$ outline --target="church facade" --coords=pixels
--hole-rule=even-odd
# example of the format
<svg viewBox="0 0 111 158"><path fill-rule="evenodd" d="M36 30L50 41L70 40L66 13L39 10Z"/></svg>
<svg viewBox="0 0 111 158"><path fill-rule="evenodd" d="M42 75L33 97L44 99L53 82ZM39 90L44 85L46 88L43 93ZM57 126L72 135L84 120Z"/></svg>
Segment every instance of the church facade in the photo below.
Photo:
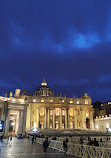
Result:
<svg viewBox="0 0 111 158"><path fill-rule="evenodd" d="M40 87L36 90L34 95L27 98L27 101L29 105L27 109L26 129L28 131L29 131L34 128L49 129L61 129L59 130L66 129L94 129L93 120L93 111L91 103L91 98L85 92L84 96L81 96L81 98L74 98L76 97L71 98L64 96L65 97L59 96L55 96L51 89L47 86L47 84L45 80L43 80Z"/></svg>
<svg viewBox="0 0 111 158"><path fill-rule="evenodd" d="M40 87L35 91L34 95L30 95L25 91L21 92L20 94L20 89L16 89L13 97L12 92L10 92L10 97L4 96L6 97L0 97L0 120L4 120L4 134L7 135L11 133L16 135L21 133L25 135L25 132L32 131L33 128L48 129L62 130L65 129L94 129L93 120L93 115L94 111L91 104L91 98L85 93L83 97L82 95L79 99L74 97L72 98L64 96L55 96L55 95L52 90L48 87L46 82L44 79Z"/></svg>

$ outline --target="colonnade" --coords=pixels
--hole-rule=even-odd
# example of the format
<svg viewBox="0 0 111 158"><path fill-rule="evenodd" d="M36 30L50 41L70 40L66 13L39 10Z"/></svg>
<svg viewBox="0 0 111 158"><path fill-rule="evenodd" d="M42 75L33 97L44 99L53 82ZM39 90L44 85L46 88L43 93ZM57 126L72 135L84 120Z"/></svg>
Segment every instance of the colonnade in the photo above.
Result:
<svg viewBox="0 0 111 158"><path fill-rule="evenodd" d="M26 110L19 110L17 111L18 113L17 119L18 118L16 122L15 134L17 134L15 135L21 134L25 135L26 125ZM9 132L10 118L10 114L11 110L8 110L5 122L5 130L4 128L5 132L6 137L7 136Z"/></svg>
<svg viewBox="0 0 111 158"><path fill-rule="evenodd" d="M62 110L62 108L58 108L59 110L59 115L57 120L56 119L56 114L55 112L56 108L51 109L45 108L43 109L45 110L44 114L43 119L44 117L43 122L43 127L41 128L46 128L50 129L48 128L56 129L56 121L58 120L59 122L59 129L78 129L78 128L81 129L86 129L86 118L87 118L85 109L80 110L80 120L79 120L80 122L80 126L78 126L78 121L77 123L78 119L78 109L73 109L74 111L74 115L72 116L70 116L69 110L71 110L67 108L67 109L64 108L65 111L63 112L65 112L63 116L62 113L63 108ZM40 126L39 127L40 123L40 108L37 108L36 123L36 127L39 128ZM90 129L93 129L93 112L91 111L89 111L89 116L88 116L90 123L89 121L90 125ZM71 120L73 124L72 128L70 126L70 124ZM63 120L62 116L63 117L65 118L64 123L64 128L63 125ZM52 115L50 115L50 110L52 110ZM50 117L52 117L52 120L50 120ZM52 124L52 127L49 126Z"/></svg>

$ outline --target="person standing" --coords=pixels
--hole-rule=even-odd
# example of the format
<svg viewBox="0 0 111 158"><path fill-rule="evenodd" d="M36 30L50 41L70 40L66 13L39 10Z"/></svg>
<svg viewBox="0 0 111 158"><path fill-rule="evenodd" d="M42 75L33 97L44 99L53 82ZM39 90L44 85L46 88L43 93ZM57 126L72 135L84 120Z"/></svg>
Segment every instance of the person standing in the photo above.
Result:
<svg viewBox="0 0 111 158"><path fill-rule="evenodd" d="M9 139L10 139L10 146L12 143L12 134Z"/></svg>
<svg viewBox="0 0 111 158"><path fill-rule="evenodd" d="M7 144L9 144L9 135L7 138Z"/></svg>
<svg viewBox="0 0 111 158"><path fill-rule="evenodd" d="M44 142L43 141L44 152L46 152L46 150L49 145L48 141L48 137L47 136Z"/></svg>
<svg viewBox="0 0 111 158"><path fill-rule="evenodd" d="M35 138L33 138L34 140L34 145L36 142L36 135L32 136Z"/></svg>
<svg viewBox="0 0 111 158"><path fill-rule="evenodd" d="M3 142L4 135L2 135L1 138L1 142Z"/></svg>
<svg viewBox="0 0 111 158"><path fill-rule="evenodd" d="M96 139L95 137L93 142L94 146L99 146L99 144L97 140Z"/></svg>
<svg viewBox="0 0 111 158"><path fill-rule="evenodd" d="M32 136L32 146L34 142L34 136Z"/></svg>
<svg viewBox="0 0 111 158"><path fill-rule="evenodd" d="M63 144L65 155L67 151L67 147L68 139L67 138L63 141Z"/></svg>

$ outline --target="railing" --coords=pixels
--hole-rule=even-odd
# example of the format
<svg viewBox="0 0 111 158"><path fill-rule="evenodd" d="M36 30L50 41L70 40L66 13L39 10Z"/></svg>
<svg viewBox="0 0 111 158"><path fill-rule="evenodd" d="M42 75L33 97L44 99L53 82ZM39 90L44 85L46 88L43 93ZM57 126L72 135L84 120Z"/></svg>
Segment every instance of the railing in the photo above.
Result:
<svg viewBox="0 0 111 158"><path fill-rule="evenodd" d="M99 147L104 147L104 148L111 148L111 142L107 142L108 141L98 142L99 143ZM68 137L69 143L73 143L73 144L80 144L81 145L80 143L80 137L72 137L76 139L73 139L73 141L71 141L71 137ZM43 144L43 142L45 139L42 138L38 138L36 140L37 143L39 143L39 144ZM65 137L57 137L57 142L63 142L64 139L65 139ZM83 145L87 145L88 144L88 141L84 141ZM29 139L31 141L32 140L32 136L29 136ZM52 141L51 139L53 138L49 138L49 141ZM91 138L93 140L92 136ZM100 138L98 140L100 140ZM106 140L105 138L104 140ZM37 142L39 140L39 142ZM42 142L40 143L40 141ZM95 138L95 137L94 137ZM96 139L97 139L97 138Z"/></svg>
<svg viewBox="0 0 111 158"><path fill-rule="evenodd" d="M107 136L109 137L105 136L89 136L93 141L95 137L97 141L100 141L101 137L103 141L107 141L107 138L110 138L111 140L111 137ZM80 136L76 137L78 136L71 136L73 137L68 137L69 142L75 142L80 141ZM56 137L58 141L62 141L67 137ZM87 140L89 138L87 136L83 136L83 138Z"/></svg>
<svg viewBox="0 0 111 158"><path fill-rule="evenodd" d="M111 158L111 149L109 148L99 147L84 145L69 143L68 142L68 147L67 154L69 154L84 158ZM53 149L57 150L61 152L64 152L63 146L63 142L59 141L51 140L50 143L49 147L51 147ZM42 144L43 144L43 143L45 139L41 138L37 138L36 141L37 143Z"/></svg>
<svg viewBox="0 0 111 158"><path fill-rule="evenodd" d="M99 145L100 147L111 148L111 143L105 142L99 142Z"/></svg>
<svg viewBox="0 0 111 158"><path fill-rule="evenodd" d="M90 146L86 145L74 144L68 144L68 149L67 153L73 155L74 155L84 158L111 158L111 149L107 148L99 147Z"/></svg>

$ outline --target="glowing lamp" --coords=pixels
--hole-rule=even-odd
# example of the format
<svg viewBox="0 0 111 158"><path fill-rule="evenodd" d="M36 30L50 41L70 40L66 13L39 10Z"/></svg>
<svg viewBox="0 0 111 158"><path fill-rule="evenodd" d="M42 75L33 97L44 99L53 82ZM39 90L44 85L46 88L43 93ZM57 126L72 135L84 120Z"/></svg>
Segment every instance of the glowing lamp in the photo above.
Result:
<svg viewBox="0 0 111 158"><path fill-rule="evenodd" d="M37 128L33 128L32 130L33 132L37 132L38 131Z"/></svg>
<svg viewBox="0 0 111 158"><path fill-rule="evenodd" d="M15 123L13 122L11 124L13 127Z"/></svg>
<svg viewBox="0 0 111 158"><path fill-rule="evenodd" d="M36 99L33 99L33 102L36 102Z"/></svg>

